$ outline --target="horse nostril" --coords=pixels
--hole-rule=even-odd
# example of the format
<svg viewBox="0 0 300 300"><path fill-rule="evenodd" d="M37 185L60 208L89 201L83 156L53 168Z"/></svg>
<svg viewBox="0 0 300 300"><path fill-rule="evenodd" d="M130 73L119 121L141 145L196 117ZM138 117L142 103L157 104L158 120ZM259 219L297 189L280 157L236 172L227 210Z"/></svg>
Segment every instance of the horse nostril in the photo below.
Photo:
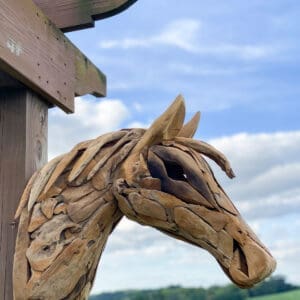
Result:
<svg viewBox="0 0 300 300"><path fill-rule="evenodd" d="M247 262L246 257L243 251L238 242L234 239L233 242L233 258L238 267L237 268L242 272L248 277L249 277L249 271Z"/></svg>

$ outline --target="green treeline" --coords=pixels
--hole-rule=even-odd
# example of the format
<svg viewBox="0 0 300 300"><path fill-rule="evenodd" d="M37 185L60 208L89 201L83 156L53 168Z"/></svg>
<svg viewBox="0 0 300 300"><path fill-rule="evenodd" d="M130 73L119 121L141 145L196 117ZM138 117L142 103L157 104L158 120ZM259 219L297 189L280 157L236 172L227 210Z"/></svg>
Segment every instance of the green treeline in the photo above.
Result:
<svg viewBox="0 0 300 300"><path fill-rule="evenodd" d="M289 291L300 287L288 284L283 276L275 276L268 279L251 289L241 289L231 284L226 286L213 286L207 289L201 288L185 288L178 286L170 286L170 287L152 290L137 290L123 291L111 293L105 293L98 295L91 296L89 300L188 300L243 300L252 297Z"/></svg>

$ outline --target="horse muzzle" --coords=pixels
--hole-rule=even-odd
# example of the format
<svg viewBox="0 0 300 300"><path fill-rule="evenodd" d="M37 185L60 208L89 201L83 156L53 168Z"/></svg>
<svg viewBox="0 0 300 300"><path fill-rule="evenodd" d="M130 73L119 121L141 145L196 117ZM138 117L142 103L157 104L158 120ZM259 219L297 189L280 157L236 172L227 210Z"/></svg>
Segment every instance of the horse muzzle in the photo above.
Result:
<svg viewBox="0 0 300 300"><path fill-rule="evenodd" d="M268 250L259 240L247 224L242 221L238 216L237 218L241 222L229 223L225 229L233 238L233 252L231 261L229 265L225 267L219 260L219 263L224 271L233 282L242 288L249 288L269 276L276 268L276 262ZM241 226L236 226L238 224ZM243 224L245 228L242 227Z"/></svg>

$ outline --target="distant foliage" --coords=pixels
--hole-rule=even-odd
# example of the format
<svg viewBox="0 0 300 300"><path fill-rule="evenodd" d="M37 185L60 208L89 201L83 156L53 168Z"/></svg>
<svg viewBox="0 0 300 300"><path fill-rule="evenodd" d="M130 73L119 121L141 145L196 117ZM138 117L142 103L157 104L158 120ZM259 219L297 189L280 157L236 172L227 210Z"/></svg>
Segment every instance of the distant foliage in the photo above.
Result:
<svg viewBox="0 0 300 300"><path fill-rule="evenodd" d="M274 276L272 277L268 280L263 281L262 283L251 289L249 289L249 296L251 297L269 294L271 294L283 292L293 290L300 287L287 283L284 276L278 275L279 276Z"/></svg>
<svg viewBox="0 0 300 300"><path fill-rule="evenodd" d="M300 298L300 289L296 289L296 290L289 291L275 294L266 295L254 297L249 298L246 300L299 300Z"/></svg>
<svg viewBox="0 0 300 300"><path fill-rule="evenodd" d="M201 288L183 288L179 286L172 286L167 288L152 290L139 290L125 291L110 293L105 293L90 297L89 300L244 300L250 297L254 297L262 295L273 294L292 290L298 288L297 286L287 283L283 276L274 276L251 289L245 290L239 288L231 284L226 286L213 286L207 289Z"/></svg>

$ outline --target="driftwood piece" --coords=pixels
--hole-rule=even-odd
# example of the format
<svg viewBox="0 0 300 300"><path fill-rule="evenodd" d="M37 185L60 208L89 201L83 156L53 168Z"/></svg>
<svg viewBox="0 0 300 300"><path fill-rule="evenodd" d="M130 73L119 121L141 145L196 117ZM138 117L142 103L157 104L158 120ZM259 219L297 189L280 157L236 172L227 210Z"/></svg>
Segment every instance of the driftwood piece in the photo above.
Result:
<svg viewBox="0 0 300 300"><path fill-rule="evenodd" d="M51 219L54 213L54 210L56 206L58 201L57 202L56 198L49 198L47 199L41 203L41 210L44 215L49 219Z"/></svg>
<svg viewBox="0 0 300 300"><path fill-rule="evenodd" d="M21 216L14 263L14 287L15 299L87 299L103 249L110 234L124 215L140 224L154 227L170 236L207 250L212 254L232 281L241 287L249 287L262 280L274 270L276 263L272 256L243 220L239 213L215 178L213 172L202 155L210 157L218 163L228 176L234 177L229 163L223 154L206 143L191 139L198 125L200 114L196 114L192 120L185 125L183 123L185 108L182 96L178 96L172 105L147 130L135 129L117 131L77 145L68 153L55 159L42 168L30 181L24 192L16 216Z"/></svg>
<svg viewBox="0 0 300 300"><path fill-rule="evenodd" d="M67 214L67 205L64 203L59 203L55 208L53 212L54 215L63 214Z"/></svg>
<svg viewBox="0 0 300 300"><path fill-rule="evenodd" d="M192 148L201 153L205 155L213 160L221 167L223 171L225 171L228 177L231 178L235 177L233 170L231 168L230 164L224 155L212 146L202 141L197 141L187 138L181 137L177 137L175 138L176 142L177 142Z"/></svg>
<svg viewBox="0 0 300 300"><path fill-rule="evenodd" d="M43 213L41 209L41 205L42 204L38 203L33 207L32 213L28 227L28 232L30 232L30 233L36 230L42 225L47 222L47 218Z"/></svg>
<svg viewBox="0 0 300 300"><path fill-rule="evenodd" d="M121 132L115 132L106 134L100 137L91 143L90 144L79 159L76 162L69 175L68 180L70 182L76 179L79 175L85 168L96 155L104 145L110 142L112 142L119 139L125 135L125 132L119 131Z"/></svg>
<svg viewBox="0 0 300 300"><path fill-rule="evenodd" d="M93 191L87 198L82 201L75 202L71 202L67 207L67 212L70 217L74 222L79 223L89 218L94 212L97 208L103 204L104 204L104 200L101 198L99 198L99 194L98 191L95 191L95 196Z"/></svg>
<svg viewBox="0 0 300 300"><path fill-rule="evenodd" d="M23 193L21 198L16 212L14 218L17 219L19 218L24 207L27 206L28 201L30 193L31 193L31 189L33 184L34 183L37 176L38 172L35 172L32 176L27 184L27 185Z"/></svg>
<svg viewBox="0 0 300 300"><path fill-rule="evenodd" d="M37 176L37 178L34 182L32 186L28 202L28 211L30 211L37 200L37 199L41 192L44 188L52 173L59 162L62 158L62 155L58 157L53 159L40 170Z"/></svg>
<svg viewBox="0 0 300 300"><path fill-rule="evenodd" d="M127 156L130 151L135 146L136 142L136 140L132 140L123 146L121 150L115 155L111 157L107 163L102 167L102 172L94 173L94 169L89 173L88 178L92 176L92 181L94 188L98 190L102 190L106 188L108 185L112 183L110 180L111 174L115 171L118 166Z"/></svg>
<svg viewBox="0 0 300 300"><path fill-rule="evenodd" d="M64 155L64 156L57 165L51 176L48 181L43 192L45 194L47 193L50 188L51 187L52 187L61 174L65 171L68 166L76 156L80 150L81 151L82 151L88 148L88 147L91 143L91 141L85 141L75 146L68 154Z"/></svg>
<svg viewBox="0 0 300 300"><path fill-rule="evenodd" d="M180 130L177 136L180 137L192 138L196 132L197 130L200 119L200 112L197 112L190 121L185 124Z"/></svg>
<svg viewBox="0 0 300 300"><path fill-rule="evenodd" d="M30 244L30 238L28 233L29 217L29 213L26 208L22 210L22 214L19 221L19 226L14 257L13 275L14 289L14 299L20 299L24 298L24 291L26 291L28 280L28 276L30 268L28 261L26 257L26 252Z"/></svg>
<svg viewBox="0 0 300 300"><path fill-rule="evenodd" d="M139 194L135 192L129 194L128 200L129 200L134 210L137 214L141 214L145 216L152 217L152 218L164 221L168 220L167 219L167 215L165 210L163 206L162 206L158 203L154 201L145 201L145 198Z"/></svg>

